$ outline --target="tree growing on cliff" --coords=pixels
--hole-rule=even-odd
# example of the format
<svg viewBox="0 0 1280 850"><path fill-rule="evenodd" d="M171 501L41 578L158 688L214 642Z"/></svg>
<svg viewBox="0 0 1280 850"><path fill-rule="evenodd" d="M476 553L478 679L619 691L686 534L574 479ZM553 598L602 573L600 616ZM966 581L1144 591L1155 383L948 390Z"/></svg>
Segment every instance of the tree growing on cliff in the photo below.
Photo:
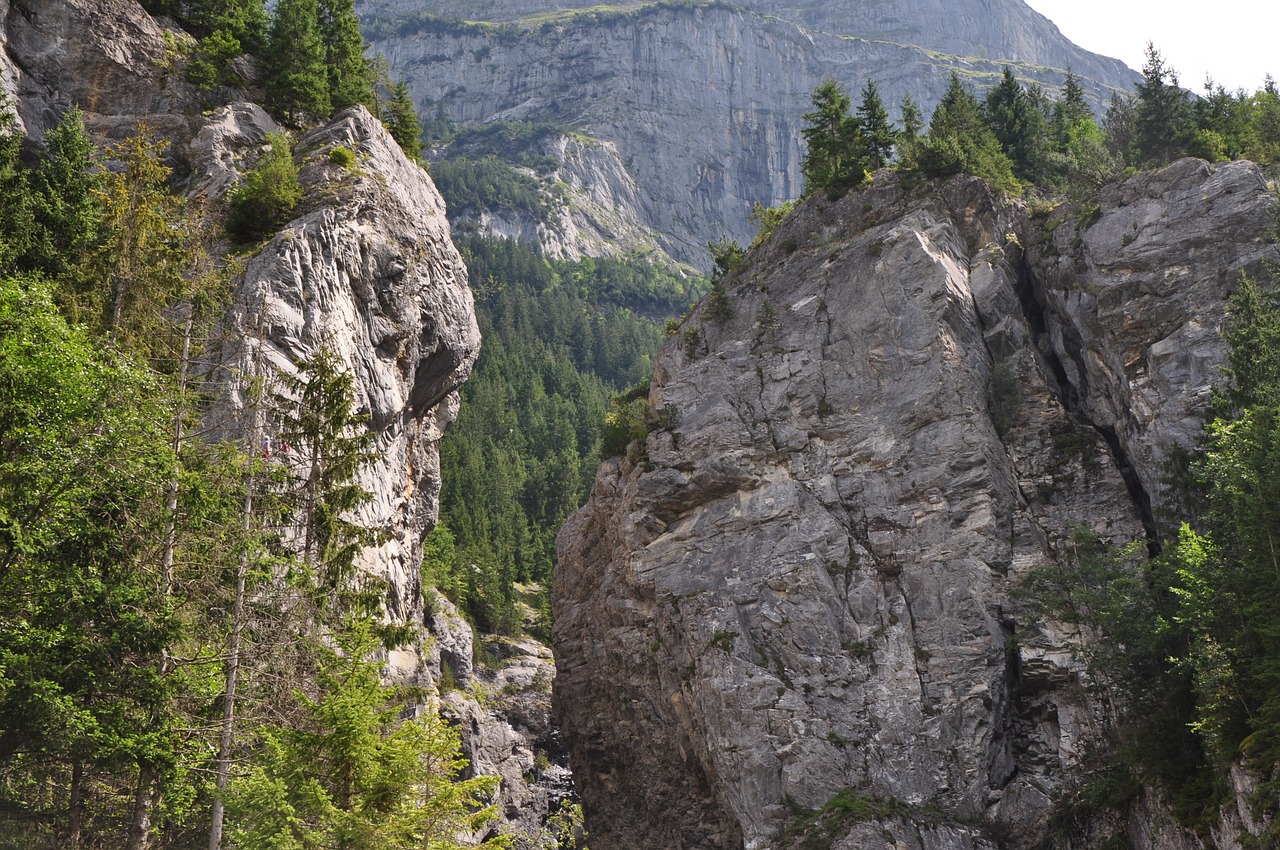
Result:
<svg viewBox="0 0 1280 850"><path fill-rule="evenodd" d="M827 81L818 86L812 96L813 109L802 116L807 125L802 132L807 148L801 166L808 195L823 189L830 194L842 194L849 189L862 184L867 178L867 158L860 121L851 114L851 99L840 84L834 81Z"/></svg>
<svg viewBox="0 0 1280 850"><path fill-rule="evenodd" d="M329 72L326 66L327 53L321 30L318 0L279 0L272 15L264 60L267 72L266 88L267 104L275 113L297 127L310 120L326 118L332 111L329 82Z"/></svg>
<svg viewBox="0 0 1280 850"><path fill-rule="evenodd" d="M276 132L267 134L266 147L254 169L242 178L228 196L227 231L238 240L246 242L262 238L277 231L287 222L303 197L298 168L293 159L291 141L285 133Z"/></svg>
<svg viewBox="0 0 1280 850"><path fill-rule="evenodd" d="M865 148L868 168L873 170L885 167L892 158L897 140L897 134L894 130L874 80L868 79L862 93L857 112Z"/></svg>

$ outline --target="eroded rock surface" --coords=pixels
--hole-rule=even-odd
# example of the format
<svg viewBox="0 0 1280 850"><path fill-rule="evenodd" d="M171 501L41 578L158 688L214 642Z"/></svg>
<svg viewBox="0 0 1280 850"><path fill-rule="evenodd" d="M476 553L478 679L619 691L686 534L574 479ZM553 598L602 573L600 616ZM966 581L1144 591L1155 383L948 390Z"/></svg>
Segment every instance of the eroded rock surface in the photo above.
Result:
<svg viewBox="0 0 1280 850"><path fill-rule="evenodd" d="M1030 628L1010 591L1028 571L1062 558L1071 529L1081 523L1115 544L1149 539L1151 496L1159 490L1158 459L1193 437L1223 350L1217 336L1234 272L1258 264L1271 200L1256 168L1182 163L1108 191L1099 210L1060 210L1081 236L996 198L975 178L906 188L890 174L835 203L816 196L790 217L729 283L730 318L720 322L705 302L658 358L650 399L657 424L645 442L602 468L590 501L561 531L555 588L556 704L585 801L593 848L781 847L795 807L819 808L841 791L897 807L864 818L832 847L1023 848L1042 839L1108 717L1072 651L1080 635L1055 623ZM1148 248L1144 262L1160 285L1138 283L1121 235L1135 220Z"/></svg>

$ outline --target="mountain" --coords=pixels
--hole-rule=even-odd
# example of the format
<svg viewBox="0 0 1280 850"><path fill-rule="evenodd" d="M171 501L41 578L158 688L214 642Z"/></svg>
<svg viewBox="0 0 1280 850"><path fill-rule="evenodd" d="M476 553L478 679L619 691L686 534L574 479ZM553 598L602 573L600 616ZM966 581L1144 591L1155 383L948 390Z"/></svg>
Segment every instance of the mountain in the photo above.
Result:
<svg viewBox="0 0 1280 850"><path fill-rule="evenodd" d="M953 70L979 90L996 82L1005 63L1022 79L1056 92L1070 66L1099 107L1117 90L1128 90L1137 77L1120 63L1075 48L1046 20L1016 0L995 3L747 4L673 2L582 8L563 3L545 9L521 3L407 5L390 0L365 0L360 7L373 45L407 81L423 116L444 116L465 128L510 126L514 122L542 122L599 140L617 150L611 174L624 173L635 188L635 200L613 175L597 190L618 202L619 216L645 224L652 239L676 259L705 267L705 242L727 235L744 242L753 230L746 219L754 202L771 205L800 195L801 131L813 88L830 77L856 92L872 78L896 117L896 104L908 93L928 111L942 95ZM530 153L568 163L549 143L537 142ZM572 216L578 193L570 193L567 205Z"/></svg>
<svg viewBox="0 0 1280 850"><path fill-rule="evenodd" d="M1173 540L1159 518L1175 497L1166 480L1169 459L1193 444L1224 358L1224 304L1242 272L1264 273L1276 200L1257 166L1184 160L1105 189L1097 206L1038 208L998 197L973 177L910 184L887 172L836 202L819 193L800 205L725 283L726 307L704 301L660 352L648 400L648 435L601 468L590 500L561 530L555 592L556 700L595 848L913 848L917 850L1240 846L1265 832L1247 808L1258 780L1236 771L1237 797L1203 822L1217 844L1178 827L1156 792L1139 787L1108 798L1101 791L1122 685L1085 664L1098 631L1036 611L1026 588L1050 575L1081 606L1088 591L1086 540L1127 552L1128 570ZM1186 735L1185 718L1168 735Z"/></svg>

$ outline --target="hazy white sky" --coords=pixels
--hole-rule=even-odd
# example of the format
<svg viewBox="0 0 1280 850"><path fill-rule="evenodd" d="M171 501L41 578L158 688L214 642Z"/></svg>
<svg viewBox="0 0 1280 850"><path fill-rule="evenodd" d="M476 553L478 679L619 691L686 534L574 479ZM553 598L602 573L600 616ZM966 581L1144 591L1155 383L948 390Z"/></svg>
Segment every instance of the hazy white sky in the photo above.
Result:
<svg viewBox="0 0 1280 850"><path fill-rule="evenodd" d="M1086 49L1122 60L1137 71L1143 66L1146 42L1151 41L1179 75L1182 86L1200 93L1206 72L1229 90L1242 88L1251 93L1260 87L1267 72L1280 81L1280 0L1089 0L1024 0L1056 24L1065 36Z"/></svg>

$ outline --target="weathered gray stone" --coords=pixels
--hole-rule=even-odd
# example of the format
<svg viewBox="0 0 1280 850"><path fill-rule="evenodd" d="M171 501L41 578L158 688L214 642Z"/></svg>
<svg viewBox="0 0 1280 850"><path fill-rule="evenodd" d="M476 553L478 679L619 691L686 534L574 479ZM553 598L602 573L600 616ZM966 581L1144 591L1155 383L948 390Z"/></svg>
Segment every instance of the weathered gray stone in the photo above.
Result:
<svg viewBox="0 0 1280 850"><path fill-rule="evenodd" d="M917 0L907 3L788 3L760 0L743 4L717 4L692 8L656 4L640 9L527 22L521 30L441 25L390 30L373 44L409 84L424 115L438 110L467 125L499 120L555 120L613 145L636 188L636 204L619 194L625 213L658 235L659 245L678 260L706 266L706 242L728 235L746 244L755 228L746 220L755 202L771 205L801 195L804 113L811 109L811 93L824 80L835 79L857 88L873 77L892 114L907 92L928 112L944 93L952 69L979 88L996 83L1007 60L1020 76L1053 92L1062 84L1064 69L1070 65L1098 104L1105 103L1113 89L1127 89L1136 77L1121 64L1074 48L1046 21L1017 0L978 3ZM476 6L412 4L471 19L521 17L537 11L527 3L507 1ZM584 176L605 182L607 194L624 184L609 173ZM369 0L365 12L376 14L399 0Z"/></svg>
<svg viewBox="0 0 1280 850"><path fill-rule="evenodd" d="M1155 460L1191 438L1223 352L1216 336L1230 279L1244 258L1260 256L1270 200L1254 167L1183 164L1133 181L1104 195L1102 218L1078 241L1060 224L1046 250L1044 226L970 177L906 190L890 173L836 203L814 197L796 211L728 284L732 318L722 325L702 307L658 358L650 399L660 425L623 460L604 465L590 501L561 531L554 601L558 674L555 698L597 848L776 847L791 804L817 808L842 789L935 813L910 840L929 848L1029 847L1046 836L1050 816L1079 780L1091 742L1100 741L1111 712L1078 660L1079 629L1050 622L1031 627L1012 592L1022 575L1061 558L1072 528L1082 523L1117 545L1150 535L1147 493L1156 493ZM1134 281L1123 253L1105 254L1107 222L1141 215L1163 246L1146 259L1153 273L1180 265L1186 285L1157 288ZM1144 382L1149 417L1120 367L1145 358L1158 362L1161 380ZM1161 821L1155 801L1128 831L1194 841ZM871 846L892 821L875 817L836 846ZM1213 342L1185 355L1161 340L1192 338L1209 327ZM1116 292L1101 310L1087 293L1108 285ZM1130 209L1126 196L1162 205L1163 213Z"/></svg>

